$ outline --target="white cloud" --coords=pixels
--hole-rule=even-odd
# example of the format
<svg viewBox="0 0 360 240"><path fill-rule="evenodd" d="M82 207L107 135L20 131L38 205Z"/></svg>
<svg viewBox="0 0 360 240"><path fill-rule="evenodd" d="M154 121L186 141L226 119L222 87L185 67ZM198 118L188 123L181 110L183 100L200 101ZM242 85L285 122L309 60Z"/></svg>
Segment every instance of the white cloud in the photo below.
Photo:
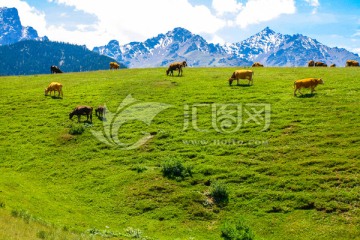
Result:
<svg viewBox="0 0 360 240"><path fill-rule="evenodd" d="M353 47L352 52L356 53L360 55L360 48L354 48Z"/></svg>
<svg viewBox="0 0 360 240"><path fill-rule="evenodd" d="M236 19L236 24L240 26L241 28L245 28L250 25L268 21L278 18L281 14L294 14L296 11L295 3L294 0L249 0L246 4L243 9L238 15Z"/></svg>
<svg viewBox="0 0 360 240"><path fill-rule="evenodd" d="M306 2L310 4L310 6L317 7L321 6L320 5L319 1L317 0L305 0Z"/></svg>
<svg viewBox="0 0 360 240"><path fill-rule="evenodd" d="M317 14L317 10L320 5L319 0L305 0L310 6L314 7L314 8L312 12L312 14Z"/></svg>
<svg viewBox="0 0 360 240"><path fill-rule="evenodd" d="M219 16L223 15L227 13L237 13L243 8L243 4L241 3L237 3L237 1L235 0L213 0L212 3L212 7L213 7Z"/></svg>
<svg viewBox="0 0 360 240"><path fill-rule="evenodd" d="M224 39L221 37L217 35L213 35L212 38L213 39L208 40L211 42L215 44L221 44L221 45L226 43Z"/></svg>
<svg viewBox="0 0 360 240"><path fill-rule="evenodd" d="M197 6L193 6L186 0L155 0L151 1L143 0L118 0L114 6L114 0L48 0L61 4L74 7L76 10L95 15L99 20L96 25L96 30L93 37L87 39L87 43L91 46L102 45L112 39L117 39L122 44L132 41L142 41L161 33L171 30L176 27L183 27L196 34L206 33L213 34L226 25L225 21L213 15L209 9L203 5ZM56 34L60 37L64 35L64 28L60 29L61 34ZM82 25L80 29L85 29ZM53 34L57 33L54 29Z"/></svg>

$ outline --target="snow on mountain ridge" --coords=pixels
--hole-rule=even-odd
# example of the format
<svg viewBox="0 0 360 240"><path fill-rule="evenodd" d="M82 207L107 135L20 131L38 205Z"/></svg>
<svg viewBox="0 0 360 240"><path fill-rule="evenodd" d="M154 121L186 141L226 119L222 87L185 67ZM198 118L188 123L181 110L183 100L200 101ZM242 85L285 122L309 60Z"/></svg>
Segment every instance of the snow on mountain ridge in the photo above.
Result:
<svg viewBox="0 0 360 240"><path fill-rule="evenodd" d="M186 60L194 66L228 66L251 65L252 62L259 61L268 66L305 66L310 59L343 65L346 58L351 59L359 59L359 56L344 49L334 51L330 48L320 43L316 40L300 34L290 35L284 35L276 32L267 27L265 29L243 41L235 43L226 43L222 45L209 43L199 35L192 34L191 32L183 28L176 28L164 34L160 34L156 37L147 40L143 43L134 43L126 44L120 47L122 55L115 59L122 60L130 67L140 67L149 66L153 67L166 65L170 62L175 61ZM107 45L99 48L108 48ZM140 46L145 44L146 48ZM97 48L93 50L99 52Z"/></svg>
<svg viewBox="0 0 360 240"><path fill-rule="evenodd" d="M32 40L45 41L49 39L45 36L46 37L39 37L37 32L34 28L30 27L26 27L22 26L18 13L17 9L15 8L0 7L0 26L1 24L0 33L0 45L7 45L21 41L26 40Z"/></svg>

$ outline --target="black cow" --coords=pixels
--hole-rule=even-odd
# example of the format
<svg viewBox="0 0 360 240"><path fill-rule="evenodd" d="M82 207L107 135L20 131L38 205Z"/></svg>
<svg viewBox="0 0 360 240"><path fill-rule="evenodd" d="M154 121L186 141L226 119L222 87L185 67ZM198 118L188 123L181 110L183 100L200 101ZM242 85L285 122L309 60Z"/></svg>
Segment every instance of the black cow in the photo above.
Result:
<svg viewBox="0 0 360 240"><path fill-rule="evenodd" d="M60 69L60 68L54 65L53 64L50 68L50 70L52 74L57 73L63 73Z"/></svg>
<svg viewBox="0 0 360 240"><path fill-rule="evenodd" d="M87 120L88 122L90 116L90 122L92 122L92 114L93 108L90 106L78 106L70 113L69 114L69 119L73 119L71 118L75 115L79 116L78 117L78 122L80 122L80 119L81 115L85 115L87 116Z"/></svg>

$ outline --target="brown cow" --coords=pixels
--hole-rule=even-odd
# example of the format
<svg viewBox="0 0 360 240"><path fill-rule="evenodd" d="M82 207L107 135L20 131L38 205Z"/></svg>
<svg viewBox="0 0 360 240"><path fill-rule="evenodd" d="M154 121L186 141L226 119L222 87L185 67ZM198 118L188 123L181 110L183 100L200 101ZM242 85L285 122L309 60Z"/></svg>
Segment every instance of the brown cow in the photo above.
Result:
<svg viewBox="0 0 360 240"><path fill-rule="evenodd" d="M179 72L178 71L178 76L182 75L183 70L182 69L182 68L187 66L187 62L185 61L181 62L177 62L171 63L166 71L166 75L170 75L169 74L173 76L173 72L174 70L178 70Z"/></svg>
<svg viewBox="0 0 360 240"><path fill-rule="evenodd" d="M311 92L312 94L315 90L315 88L318 84L322 84L324 83L322 79L320 78L308 78L304 79L296 80L294 83L294 96L296 96L296 91L297 91L302 95L301 91L299 90L302 88L311 88Z"/></svg>
<svg viewBox="0 0 360 240"><path fill-rule="evenodd" d="M118 63L114 62L110 62L110 70L113 69L119 69L120 65Z"/></svg>
<svg viewBox="0 0 360 240"><path fill-rule="evenodd" d="M100 118L104 118L106 113L106 108L103 106L98 106L97 110L96 108L95 110L96 116Z"/></svg>
<svg viewBox="0 0 360 240"><path fill-rule="evenodd" d="M359 62L354 60L347 60L346 63L346 67L359 67Z"/></svg>
<svg viewBox="0 0 360 240"><path fill-rule="evenodd" d="M92 122L92 114L93 108L90 106L76 106L73 111L69 113L69 119L73 119L71 118L75 115L79 116L78 117L78 122L80 122L80 119L81 115L86 115L87 117L87 121L88 121L90 117L90 122Z"/></svg>
<svg viewBox="0 0 360 240"><path fill-rule="evenodd" d="M322 62L315 62L315 67L327 67L327 64Z"/></svg>
<svg viewBox="0 0 360 240"><path fill-rule="evenodd" d="M331 64L330 67L336 67L336 64Z"/></svg>
<svg viewBox="0 0 360 240"><path fill-rule="evenodd" d="M237 80L237 85L239 85L239 79L248 79L249 81L248 85L249 84L250 86L250 83L253 84L253 80L252 77L254 73L252 70L235 70L232 75L229 79L229 84L231 87L233 80Z"/></svg>
<svg viewBox="0 0 360 240"><path fill-rule="evenodd" d="M313 60L310 60L308 63L308 67L314 67L315 63Z"/></svg>
<svg viewBox="0 0 360 240"><path fill-rule="evenodd" d="M260 62L256 62L252 64L252 67L264 67L263 64L259 63Z"/></svg>
<svg viewBox="0 0 360 240"><path fill-rule="evenodd" d="M58 97L60 97L60 93L63 98L62 84L58 82L52 82L47 86L49 87L45 88L45 96L47 96L50 91L50 96L52 91L54 92L54 97L55 95L56 90L58 93Z"/></svg>

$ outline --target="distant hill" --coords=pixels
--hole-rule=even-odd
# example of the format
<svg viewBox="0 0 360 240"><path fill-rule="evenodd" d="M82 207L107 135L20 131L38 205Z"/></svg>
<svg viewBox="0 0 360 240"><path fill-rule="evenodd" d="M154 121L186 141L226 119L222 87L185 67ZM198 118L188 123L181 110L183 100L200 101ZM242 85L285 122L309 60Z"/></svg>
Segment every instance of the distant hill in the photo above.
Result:
<svg viewBox="0 0 360 240"><path fill-rule="evenodd" d="M0 75L22 75L50 73L50 65L58 65L62 71L67 72L90 71L94 70L109 69L109 62L116 61L108 56L103 56L91 51L84 46L49 41L47 37L39 37L37 32L34 28L22 26L17 8L0 7ZM121 63L120 67L125 67Z"/></svg>
<svg viewBox="0 0 360 240"><path fill-rule="evenodd" d="M334 63L338 66L344 66L347 59L360 60L359 55L337 47L332 48L322 44L316 40L299 34L291 35L285 35L275 32L268 27L258 33L238 43L228 43L223 45L207 43L205 39L198 35L193 34L189 31L183 28L177 28L164 34L160 34L143 42L133 42L122 45L116 40L111 40L107 45L96 47L92 50L101 54L112 57L124 63L129 67L154 67L168 65L169 62L175 61L186 60L190 66L249 66L254 62L258 61L268 66L305 66L309 60L321 61L325 62L329 65Z"/></svg>
<svg viewBox="0 0 360 240"><path fill-rule="evenodd" d="M25 75L50 73L50 65L58 65L63 72L69 72L92 71L96 70L109 69L109 63L116 60L109 57L100 55L88 49L84 46L74 45L66 43L53 42L49 41L39 41L28 40L24 41L21 41L11 45L0 46L0 75ZM124 64L120 64L121 68L124 68Z"/></svg>

